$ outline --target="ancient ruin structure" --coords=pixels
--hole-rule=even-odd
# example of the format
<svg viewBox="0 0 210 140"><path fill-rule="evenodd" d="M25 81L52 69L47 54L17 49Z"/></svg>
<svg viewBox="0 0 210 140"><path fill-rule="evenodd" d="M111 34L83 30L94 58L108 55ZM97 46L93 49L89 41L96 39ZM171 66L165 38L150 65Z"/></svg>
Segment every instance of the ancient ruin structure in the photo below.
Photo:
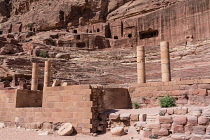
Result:
<svg viewBox="0 0 210 140"><path fill-rule="evenodd" d="M44 87L49 87L50 85L50 81L51 73L50 75L51 71L51 61L45 61L45 65L44 74Z"/></svg>
<svg viewBox="0 0 210 140"><path fill-rule="evenodd" d="M171 76L170 65L170 61L169 46L169 42L164 41L160 43L161 51L161 63L162 77L162 81L165 82L171 81Z"/></svg>
<svg viewBox="0 0 210 140"><path fill-rule="evenodd" d="M145 51L144 46L137 46L137 72L138 80L138 84L144 83L146 82L145 67Z"/></svg>
<svg viewBox="0 0 210 140"><path fill-rule="evenodd" d="M55 129L64 123L71 123L77 133L104 133L116 127L122 127L128 130L128 134L132 131L143 136L144 138L167 137L174 139L210 139L210 111L209 107L210 95L210 59L209 55L210 47L210 23L209 19L210 13L210 0L204 0L130 0L104 0L58 1L24 0L8 1L2 0L0 6L0 122L4 122L7 126L19 126L32 129ZM157 109L160 105L159 98L172 96L177 107ZM154 114L138 112L138 111L122 113L117 109L131 109L133 105L146 110L155 107Z"/></svg>
<svg viewBox="0 0 210 140"><path fill-rule="evenodd" d="M32 70L32 76L31 89L32 90L36 91L38 88L38 71L39 67L38 63L33 63Z"/></svg>

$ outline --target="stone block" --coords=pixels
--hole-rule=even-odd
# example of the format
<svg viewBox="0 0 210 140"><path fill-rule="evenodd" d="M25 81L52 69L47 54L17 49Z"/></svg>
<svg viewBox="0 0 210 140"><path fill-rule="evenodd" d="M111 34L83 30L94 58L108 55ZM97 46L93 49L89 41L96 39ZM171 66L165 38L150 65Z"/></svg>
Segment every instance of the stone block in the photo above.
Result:
<svg viewBox="0 0 210 140"><path fill-rule="evenodd" d="M168 136L169 134L169 130L162 128L160 129L152 129L152 135L164 136Z"/></svg>
<svg viewBox="0 0 210 140"><path fill-rule="evenodd" d="M194 126L193 129L193 133L195 134L204 135L206 132L206 127L204 126Z"/></svg>
<svg viewBox="0 0 210 140"><path fill-rule="evenodd" d="M133 125L137 128L135 129L141 130L146 127L146 124L148 123L144 122L139 122L141 121L137 122Z"/></svg>
<svg viewBox="0 0 210 140"><path fill-rule="evenodd" d="M187 117L183 116L176 116L173 118L173 122L174 124L183 125L187 124Z"/></svg>
<svg viewBox="0 0 210 140"><path fill-rule="evenodd" d="M201 115L198 119L198 124L201 125L205 125L209 122L209 118L202 116Z"/></svg>
<svg viewBox="0 0 210 140"><path fill-rule="evenodd" d="M129 121L130 119L130 115L132 114L122 113L124 114L120 114L120 120L125 121Z"/></svg>
<svg viewBox="0 0 210 140"><path fill-rule="evenodd" d="M141 135L145 138L147 138L151 136L152 135L152 131L149 129L145 129L141 131L140 130L140 135Z"/></svg>
<svg viewBox="0 0 210 140"><path fill-rule="evenodd" d="M175 133L184 133L185 131L184 130L184 126L182 125L172 124L172 132Z"/></svg>
<svg viewBox="0 0 210 140"><path fill-rule="evenodd" d="M192 91L192 94L195 95L201 95L206 96L207 94L207 90L205 89L196 89Z"/></svg>
<svg viewBox="0 0 210 140"><path fill-rule="evenodd" d="M147 125L146 123L146 128L151 129L159 129L160 128L160 124L158 123L148 123Z"/></svg>
<svg viewBox="0 0 210 140"><path fill-rule="evenodd" d="M170 115L174 114L174 109L172 108L167 108L167 113Z"/></svg>
<svg viewBox="0 0 210 140"><path fill-rule="evenodd" d="M171 116L160 116L159 118L159 122L162 124L172 123L173 121Z"/></svg>
<svg viewBox="0 0 210 140"><path fill-rule="evenodd" d="M167 109L166 108L162 108L159 110L159 114L166 114L167 113Z"/></svg>
<svg viewBox="0 0 210 140"><path fill-rule="evenodd" d="M147 115L148 114L140 114L139 117L139 121L146 121Z"/></svg>
<svg viewBox="0 0 210 140"><path fill-rule="evenodd" d="M46 123L43 123L42 129L52 129L53 126L52 123L44 122Z"/></svg>
<svg viewBox="0 0 210 140"><path fill-rule="evenodd" d="M170 124L161 124L161 128L170 130L172 125Z"/></svg>
<svg viewBox="0 0 210 140"><path fill-rule="evenodd" d="M203 140L203 136L199 135L193 135L190 140Z"/></svg>
<svg viewBox="0 0 210 140"><path fill-rule="evenodd" d="M187 124L190 125L194 126L197 125L198 121L198 118L195 116L188 116L187 119Z"/></svg>
<svg viewBox="0 0 210 140"><path fill-rule="evenodd" d="M200 109L195 109L191 110L190 114L193 116L200 116L202 114L202 110Z"/></svg>
<svg viewBox="0 0 210 140"><path fill-rule="evenodd" d="M109 116L109 120L118 120L120 116L120 115L115 113L111 113Z"/></svg>
<svg viewBox="0 0 210 140"><path fill-rule="evenodd" d="M188 113L188 108L184 107L180 108L179 106L179 108L175 108L174 110L174 114L179 115L184 115Z"/></svg>
<svg viewBox="0 0 210 140"><path fill-rule="evenodd" d="M204 135L203 138L205 140L210 140L210 135L208 134L206 135Z"/></svg>
<svg viewBox="0 0 210 140"><path fill-rule="evenodd" d="M130 120L133 121L139 121L139 114L131 114L130 116Z"/></svg>
<svg viewBox="0 0 210 140"><path fill-rule="evenodd" d="M171 134L171 139L169 140L189 140L190 138L191 137L184 135L186 134L173 134L172 136Z"/></svg>
<svg viewBox="0 0 210 140"><path fill-rule="evenodd" d="M135 127L133 126L129 126L128 130L128 134L138 134L138 133Z"/></svg>
<svg viewBox="0 0 210 140"><path fill-rule="evenodd" d="M193 130L193 127L195 126L190 125L186 124L188 125L185 125L184 129L185 127L185 133L187 133L191 134Z"/></svg>
<svg viewBox="0 0 210 140"><path fill-rule="evenodd" d="M203 110L203 111L202 115L206 117L210 117L210 109L207 109Z"/></svg>
<svg viewBox="0 0 210 140"><path fill-rule="evenodd" d="M209 135L210 135L210 127L209 125L206 129L206 134Z"/></svg>

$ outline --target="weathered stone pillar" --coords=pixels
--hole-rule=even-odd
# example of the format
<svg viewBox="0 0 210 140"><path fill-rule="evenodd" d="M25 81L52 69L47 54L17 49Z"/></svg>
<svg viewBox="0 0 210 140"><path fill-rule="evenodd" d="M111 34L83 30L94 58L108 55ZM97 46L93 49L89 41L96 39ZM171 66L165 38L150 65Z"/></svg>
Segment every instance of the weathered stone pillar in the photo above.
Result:
<svg viewBox="0 0 210 140"><path fill-rule="evenodd" d="M161 62L162 78L162 82L166 82L171 81L171 76L170 65L170 61L169 46L169 42L165 41L163 41L160 43L161 51Z"/></svg>
<svg viewBox="0 0 210 140"><path fill-rule="evenodd" d="M38 67L39 67L38 63L33 63L32 66L32 79L31 86L31 90L37 90L38 88Z"/></svg>
<svg viewBox="0 0 210 140"><path fill-rule="evenodd" d="M144 46L137 46L137 74L138 84L144 83L146 82L145 67L145 51Z"/></svg>
<svg viewBox="0 0 210 140"><path fill-rule="evenodd" d="M45 65L44 76L44 87L49 87L50 85L51 69L50 70L51 66L51 62L49 61L45 61Z"/></svg>

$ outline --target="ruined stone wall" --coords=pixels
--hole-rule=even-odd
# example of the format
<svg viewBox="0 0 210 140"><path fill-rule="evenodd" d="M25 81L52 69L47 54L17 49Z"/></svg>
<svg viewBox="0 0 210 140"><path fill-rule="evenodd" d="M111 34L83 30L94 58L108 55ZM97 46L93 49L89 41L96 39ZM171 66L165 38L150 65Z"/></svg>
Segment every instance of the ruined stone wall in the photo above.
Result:
<svg viewBox="0 0 210 140"><path fill-rule="evenodd" d="M201 140L210 138L210 133L209 120L210 112L209 107L199 107L195 108L181 107L175 107L173 108L161 108L158 113L157 111L155 114L125 113L117 113L119 112L109 114L109 129L119 126L121 126L128 130L128 133L135 134L139 134L144 138L157 139L163 137L167 139L177 140L186 139L197 139Z"/></svg>
<svg viewBox="0 0 210 140"><path fill-rule="evenodd" d="M104 101L106 101L103 97L111 97L110 93L105 96L106 93L102 87L98 87L92 88L88 85L77 85L73 86L68 86L48 87L44 88L43 95L41 91L17 90L0 90L0 121L4 122L8 125L14 126L15 125L21 126L26 128L37 129L37 125L40 125L39 129L46 129L46 124L48 127L47 129L51 129L59 123L66 123L64 122L72 123L73 126L78 133L103 132L105 132L107 127L106 118L107 120L107 115L105 114L106 108ZM122 107L123 102L116 102L117 108ZM108 91L113 93L115 92L119 92L123 89L116 89ZM121 98L125 100L128 98L125 93ZM124 105L125 109L127 107Z"/></svg>
<svg viewBox="0 0 210 140"><path fill-rule="evenodd" d="M176 99L176 105L179 106L208 106L210 98L209 94L210 84L210 80L208 79L200 79L198 80L176 80L169 82L154 82L135 85L131 86L129 89L132 101L140 104L140 106L145 107L155 107L159 106L159 98L162 97L170 95Z"/></svg>

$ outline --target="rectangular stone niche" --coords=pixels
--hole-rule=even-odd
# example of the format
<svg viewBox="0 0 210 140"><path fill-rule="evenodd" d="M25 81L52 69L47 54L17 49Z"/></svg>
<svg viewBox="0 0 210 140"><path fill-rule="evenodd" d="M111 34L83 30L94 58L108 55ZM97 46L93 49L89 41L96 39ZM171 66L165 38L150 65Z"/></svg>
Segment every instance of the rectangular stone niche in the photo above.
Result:
<svg viewBox="0 0 210 140"><path fill-rule="evenodd" d="M157 37L159 33L158 30L149 30L147 31L143 31L139 33L140 37L140 39L150 38Z"/></svg>

